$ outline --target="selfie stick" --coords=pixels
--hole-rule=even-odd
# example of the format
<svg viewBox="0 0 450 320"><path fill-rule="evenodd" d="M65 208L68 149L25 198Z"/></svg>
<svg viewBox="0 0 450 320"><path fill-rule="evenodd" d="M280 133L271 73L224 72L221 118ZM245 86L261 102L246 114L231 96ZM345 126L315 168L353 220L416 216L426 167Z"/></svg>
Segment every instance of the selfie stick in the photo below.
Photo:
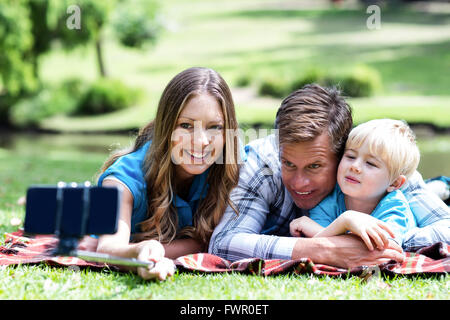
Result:
<svg viewBox="0 0 450 320"><path fill-rule="evenodd" d="M152 269L155 264L153 261L144 261L138 260L134 258L129 258L131 259L125 258L117 257L106 254L79 250L71 251L69 255L70 256L76 257L86 261L105 263L114 265L118 265L132 267L142 267Z"/></svg>
<svg viewBox="0 0 450 320"><path fill-rule="evenodd" d="M152 261L144 261L133 258L124 258L102 253L79 250L74 250L78 244L78 240L76 237L64 235L61 231L61 224L63 209L62 211L63 203L63 188L67 186L65 182L59 182L57 186L56 203L57 201L56 224L56 229L55 233L59 240L58 246L53 255L58 255L76 257L86 261L104 263L132 267L142 267L152 269L156 264ZM83 200L82 225L83 227L82 234L85 234L85 228L89 213L89 191L90 183L86 181L84 185ZM77 187L77 183L72 183L71 187Z"/></svg>

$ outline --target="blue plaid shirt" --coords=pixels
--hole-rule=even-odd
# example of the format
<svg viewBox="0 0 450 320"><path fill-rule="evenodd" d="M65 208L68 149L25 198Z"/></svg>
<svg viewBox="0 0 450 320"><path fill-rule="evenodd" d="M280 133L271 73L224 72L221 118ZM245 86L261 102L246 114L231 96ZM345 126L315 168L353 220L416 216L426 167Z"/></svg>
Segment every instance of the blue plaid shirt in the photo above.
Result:
<svg viewBox="0 0 450 320"><path fill-rule="evenodd" d="M253 141L245 147L247 159L241 169L238 186L232 191L230 196L238 211L238 216L231 207L227 208L221 221L213 233L209 246L209 253L217 255L231 261L252 257L257 257L265 259L291 259L292 254L297 238L290 236L289 225L292 220L303 215L308 215L308 212L297 207L282 182L281 175L281 165L279 159L278 141L274 134L264 138ZM403 248L407 251L413 251L440 241L450 243L450 208L433 193L427 189L421 176L417 171L402 189L413 213L418 228L414 228L404 235Z"/></svg>

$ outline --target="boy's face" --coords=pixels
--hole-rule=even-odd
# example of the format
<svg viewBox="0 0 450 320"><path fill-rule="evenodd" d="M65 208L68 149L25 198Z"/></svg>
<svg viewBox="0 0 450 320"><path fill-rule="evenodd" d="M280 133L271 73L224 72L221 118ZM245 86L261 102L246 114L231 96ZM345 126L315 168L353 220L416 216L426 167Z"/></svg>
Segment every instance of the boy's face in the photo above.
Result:
<svg viewBox="0 0 450 320"><path fill-rule="evenodd" d="M369 148L367 143L363 143L360 148L347 148L338 167L337 181L342 191L345 195L359 200L370 201L377 203L384 197L390 184L390 180L388 168L384 161L369 152Z"/></svg>

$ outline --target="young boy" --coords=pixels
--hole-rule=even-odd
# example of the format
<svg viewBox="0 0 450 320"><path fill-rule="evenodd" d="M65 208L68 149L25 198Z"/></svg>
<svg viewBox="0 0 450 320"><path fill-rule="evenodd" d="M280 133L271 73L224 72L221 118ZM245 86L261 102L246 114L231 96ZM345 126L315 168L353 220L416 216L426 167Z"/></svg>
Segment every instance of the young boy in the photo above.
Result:
<svg viewBox="0 0 450 320"><path fill-rule="evenodd" d="M405 197L399 189L414 172L418 166L420 154L415 142L414 134L407 124L401 121L388 119L378 119L361 124L351 131L347 140L344 154L339 164L337 175L337 184L334 191L309 212L309 218L305 216L292 221L290 225L290 231L293 236L320 237L326 237L350 232L360 236L370 250L374 250L374 244L379 250L388 246L389 236L402 246L404 233L417 226L416 222Z"/></svg>

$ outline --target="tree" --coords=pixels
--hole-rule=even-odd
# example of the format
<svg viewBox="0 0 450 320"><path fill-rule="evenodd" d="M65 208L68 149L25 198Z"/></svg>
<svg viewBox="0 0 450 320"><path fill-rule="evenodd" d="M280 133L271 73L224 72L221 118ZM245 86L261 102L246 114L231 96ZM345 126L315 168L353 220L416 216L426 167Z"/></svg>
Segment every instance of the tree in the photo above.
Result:
<svg viewBox="0 0 450 320"><path fill-rule="evenodd" d="M33 46L32 25L28 17L29 13L29 9L25 0L2 0L0 3L0 124L7 124L9 107L20 95L34 90L37 84L33 69L33 57L32 50Z"/></svg>

